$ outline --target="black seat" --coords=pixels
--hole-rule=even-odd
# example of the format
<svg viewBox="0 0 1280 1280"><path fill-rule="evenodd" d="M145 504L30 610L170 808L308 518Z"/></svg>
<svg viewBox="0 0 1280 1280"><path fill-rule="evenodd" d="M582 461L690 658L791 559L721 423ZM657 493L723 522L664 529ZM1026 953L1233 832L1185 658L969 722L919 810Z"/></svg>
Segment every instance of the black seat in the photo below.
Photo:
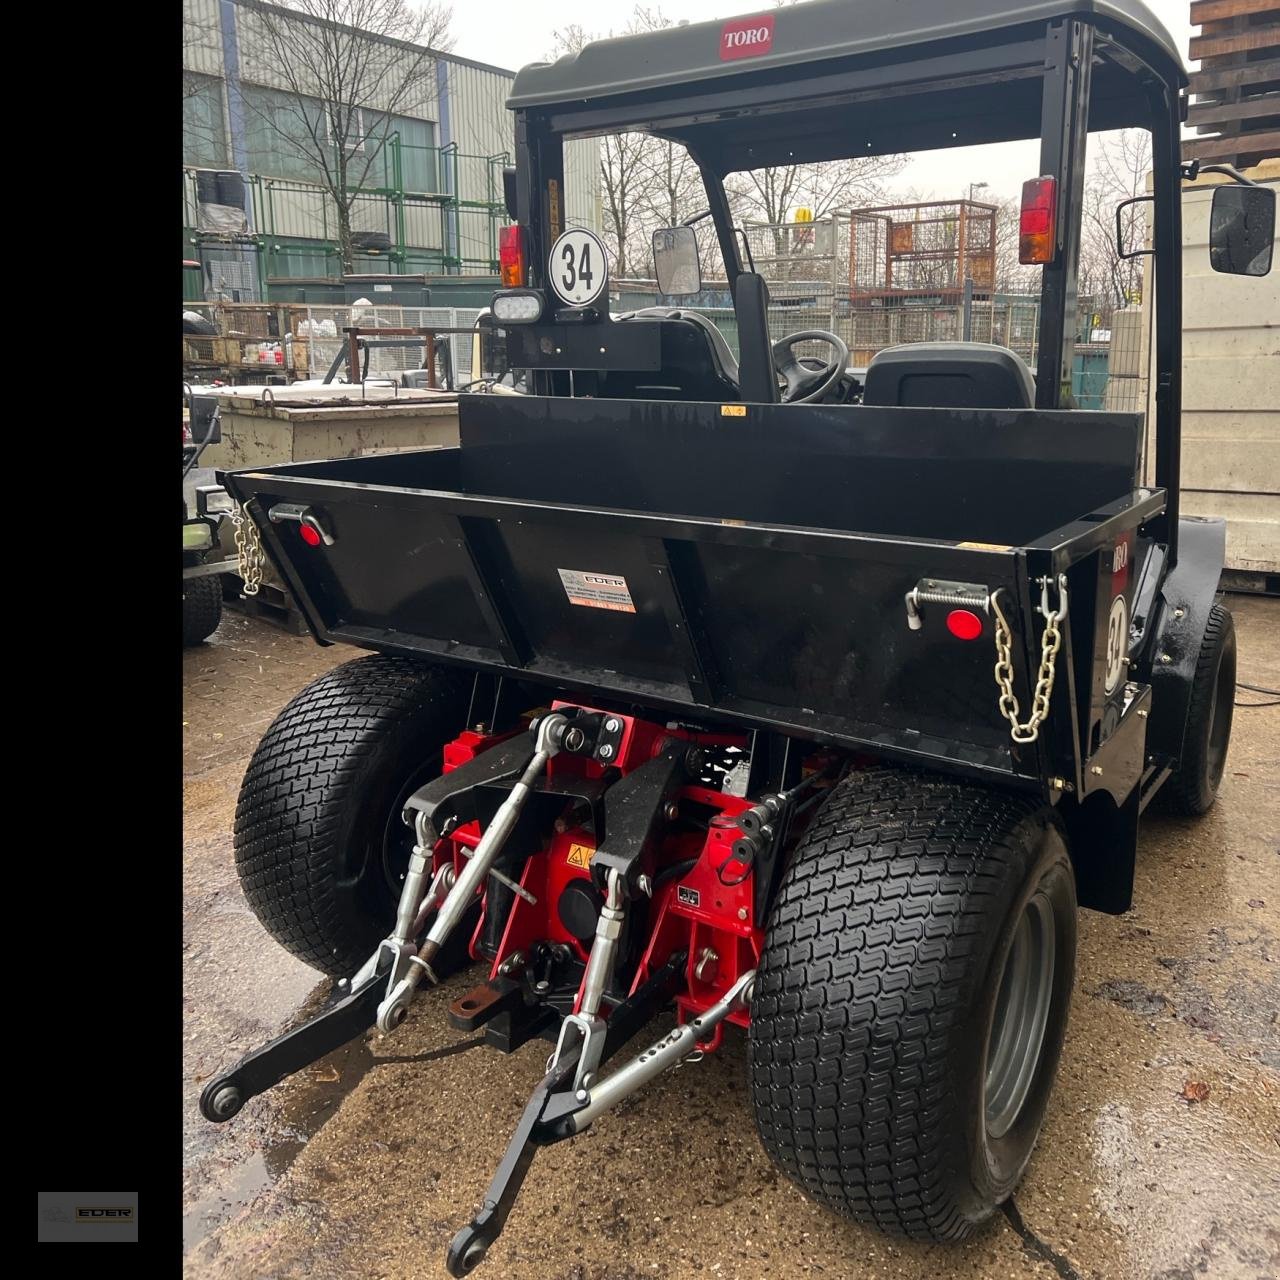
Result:
<svg viewBox="0 0 1280 1280"><path fill-rule="evenodd" d="M1033 408L1035 401L1035 386L1031 371L1019 355L1004 346L973 342L931 342L896 345L877 352L867 368L862 401L864 405L1008 409Z"/></svg>
<svg viewBox="0 0 1280 1280"><path fill-rule="evenodd" d="M722 334L711 320L697 312L685 309L653 306L623 313L613 318L620 322L661 324L663 375L626 375L626 379L637 383L634 391L615 390L613 394L637 394L643 398L669 390L687 397L703 399L737 398L739 382L738 364ZM618 374L609 374L607 380L609 389L620 381Z"/></svg>

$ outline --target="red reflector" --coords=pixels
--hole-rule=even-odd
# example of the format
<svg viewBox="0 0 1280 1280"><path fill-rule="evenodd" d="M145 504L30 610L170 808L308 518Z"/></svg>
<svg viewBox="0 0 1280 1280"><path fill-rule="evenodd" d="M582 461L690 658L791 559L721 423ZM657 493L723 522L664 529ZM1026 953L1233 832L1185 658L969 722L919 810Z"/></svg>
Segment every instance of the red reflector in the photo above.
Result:
<svg viewBox="0 0 1280 1280"><path fill-rule="evenodd" d="M513 224L499 229L499 255L501 280L504 287L523 287L526 283L524 239L521 226Z"/></svg>
<svg viewBox="0 0 1280 1280"><path fill-rule="evenodd" d="M958 638L966 641L976 639L981 635L983 628L982 620L970 610L956 609L950 612L946 619L946 624L949 631Z"/></svg>
<svg viewBox="0 0 1280 1280"><path fill-rule="evenodd" d="M303 541L308 545L314 547L321 545L322 539L320 533L314 528L307 524L300 524L299 529L300 535Z"/></svg>
<svg viewBox="0 0 1280 1280"><path fill-rule="evenodd" d="M1057 203L1056 180L1052 175L1043 175L1023 183L1019 230L1019 262L1025 264L1044 264L1052 261L1056 252L1056 223Z"/></svg>

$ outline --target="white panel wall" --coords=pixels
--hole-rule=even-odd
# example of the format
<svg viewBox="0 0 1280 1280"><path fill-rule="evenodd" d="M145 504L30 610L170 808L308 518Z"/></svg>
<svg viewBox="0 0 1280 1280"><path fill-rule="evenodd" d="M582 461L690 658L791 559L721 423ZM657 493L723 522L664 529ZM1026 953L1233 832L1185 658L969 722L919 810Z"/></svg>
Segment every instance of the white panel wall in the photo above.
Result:
<svg viewBox="0 0 1280 1280"><path fill-rule="evenodd" d="M375 89L371 101L363 104L382 111L392 110L395 114L429 120L438 119L434 58L422 58L420 50L375 39L368 39L366 54L370 66L381 69L366 76L364 82ZM284 22L304 23L306 19L283 17L278 11L267 15L238 4L236 15L241 78L245 82L286 90L291 87L279 71L279 58L269 32ZM407 92L400 94L400 87L407 70L416 64L418 69ZM314 92L310 86L302 84L303 92ZM385 83L388 92L376 92ZM363 38L354 33L349 38L354 40ZM288 47L286 35L282 42Z"/></svg>
<svg viewBox="0 0 1280 1280"><path fill-rule="evenodd" d="M1280 572L1280 236L1274 251L1272 273L1260 278L1215 273L1209 264L1208 236L1212 186L1207 184L1183 191L1184 286L1183 319L1182 509L1185 514L1225 516L1228 520L1228 567L1239 570ZM1280 188L1280 162L1267 162L1266 169L1250 174L1259 178L1270 172L1270 184Z"/></svg>
<svg viewBox="0 0 1280 1280"><path fill-rule="evenodd" d="M511 73L495 70L484 70L469 64L450 61L446 71L449 94L449 128L452 140L463 153L484 156L501 154L514 155L513 115L504 106L513 80Z"/></svg>
<svg viewBox="0 0 1280 1280"><path fill-rule="evenodd" d="M449 125L452 139L463 153L484 156L506 153L514 163L514 115L504 106L514 76L510 73L478 68L468 64L451 62L446 70L449 93ZM601 230L598 160L598 143L594 138L568 142L565 147L565 210L569 224ZM465 173L462 179L464 191L469 187ZM482 185L478 182L469 188L481 191ZM467 249L463 256L476 256Z"/></svg>
<svg viewBox="0 0 1280 1280"><path fill-rule="evenodd" d="M183 69L201 74L220 77L224 74L221 32L218 0L183 0Z"/></svg>
<svg viewBox="0 0 1280 1280"><path fill-rule="evenodd" d="M602 233L599 161L599 144L597 138L569 141L565 147L566 220L569 225L586 227Z"/></svg>

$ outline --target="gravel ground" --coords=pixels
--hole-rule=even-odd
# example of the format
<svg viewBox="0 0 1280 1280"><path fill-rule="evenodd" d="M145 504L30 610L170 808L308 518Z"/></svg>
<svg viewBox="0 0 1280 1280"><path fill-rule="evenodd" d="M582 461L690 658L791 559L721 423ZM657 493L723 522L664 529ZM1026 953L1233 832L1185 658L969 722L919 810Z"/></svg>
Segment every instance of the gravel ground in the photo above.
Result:
<svg viewBox="0 0 1280 1280"><path fill-rule="evenodd" d="M1011 1210L963 1247L909 1246L844 1222L812 1203L775 1173L758 1145L745 1096L745 1038L731 1033L720 1054L661 1079L575 1140L541 1152L503 1237L478 1275L553 1280L636 1280L640 1277L1034 1277L1190 1280L1203 1276L1277 1280L1280 1268L1280 708L1239 710L1221 800L1202 822L1145 819L1133 911L1122 917L1083 914L1077 982L1061 1072L1038 1149ZM211 642L185 653L185 1276L206 1279L443 1276L447 1241L475 1209L548 1052L539 1041L506 1058L447 1028L442 1007L477 979L463 974L420 1001L395 1036L369 1035L249 1104L229 1126L205 1124L195 1106L204 1079L289 1025L327 995L327 983L273 944L248 910L234 876L231 833L236 791L253 745L285 702L315 676L356 653L303 640L229 612ZM1243 680L1280 687L1280 600L1233 596Z"/></svg>

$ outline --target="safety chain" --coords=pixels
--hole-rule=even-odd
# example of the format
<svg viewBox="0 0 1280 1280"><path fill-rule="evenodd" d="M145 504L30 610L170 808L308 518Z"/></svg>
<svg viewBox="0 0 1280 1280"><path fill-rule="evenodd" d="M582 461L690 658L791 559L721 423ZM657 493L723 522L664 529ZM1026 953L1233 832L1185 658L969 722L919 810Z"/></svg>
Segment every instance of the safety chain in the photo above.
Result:
<svg viewBox="0 0 1280 1280"><path fill-rule="evenodd" d="M1059 574L1056 583L1059 596L1059 605L1056 611L1049 607L1049 577L1039 579L1042 589L1039 610L1047 623L1042 637L1040 666L1034 690L1032 712L1025 724L1019 723L1020 707L1013 690L1012 640L1011 630L999 602L1000 590L993 593L991 600L996 619L995 638L997 657L994 672L1000 695L998 702L1000 712L1011 724L1011 738L1017 743L1031 743L1037 739L1041 723L1047 718L1055 677L1055 661L1061 645L1060 623L1067 617L1068 602L1066 576Z"/></svg>
<svg viewBox="0 0 1280 1280"><path fill-rule="evenodd" d="M234 530L234 538L237 554L237 571L243 582L243 594L249 598L259 593L263 570L263 551L257 526L251 514L237 503L229 514Z"/></svg>

